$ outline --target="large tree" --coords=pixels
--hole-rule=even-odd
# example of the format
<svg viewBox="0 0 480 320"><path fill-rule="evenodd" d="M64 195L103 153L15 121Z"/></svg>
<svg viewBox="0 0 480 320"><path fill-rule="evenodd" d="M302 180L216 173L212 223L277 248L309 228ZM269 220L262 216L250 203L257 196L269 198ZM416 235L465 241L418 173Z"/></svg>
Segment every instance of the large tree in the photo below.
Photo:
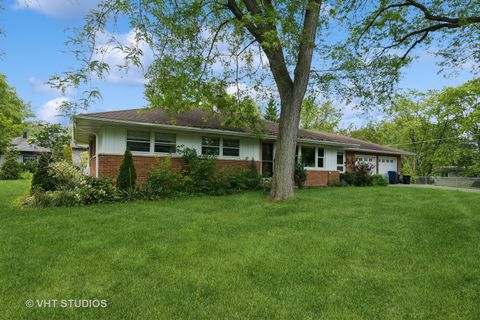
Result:
<svg viewBox="0 0 480 320"><path fill-rule="evenodd" d="M111 46L124 53L126 67L133 65L140 66L145 42L153 51L154 60L147 71L146 96L153 107L161 107L174 113L196 107L232 112L245 97L253 93L266 92L274 85L280 99L280 114L271 197L276 200L292 197L293 193L294 154L302 104L309 85L314 85L325 94L337 93L351 101L354 96L361 96L364 101L385 101L399 77L400 67L408 63L407 55L420 41L427 45L430 34L444 32L449 38L466 40L465 34L475 33L469 26L477 24L475 16L479 10L469 1L429 1L429 8L410 0L400 2L381 0L376 1L268 0L167 0L121 1L105 0L87 17L85 25L70 43L77 47L73 51L83 63L82 68L53 78L52 82L61 87L70 84L78 85L94 77L104 78L111 68L101 59ZM132 41L124 43L107 31L109 23L119 16L126 16L131 27ZM372 52L371 48L381 47L398 49L394 52ZM98 97L98 90L90 90L83 103L88 103L91 97ZM345 43L335 44L343 35L350 35ZM426 27L431 21L449 26ZM226 94L227 88L233 89L233 101ZM458 29L459 37L452 36L453 29ZM444 57L453 61L446 49ZM387 39L394 41L392 45L384 44ZM429 9L442 14L429 14ZM468 44L479 39L472 37ZM338 34L332 34L332 25ZM98 45L99 38L103 39L102 45ZM247 113L251 112L248 108L241 111ZM315 55L316 63L311 67Z"/></svg>
<svg viewBox="0 0 480 320"><path fill-rule="evenodd" d="M320 131L329 132L333 132L337 131L340 122L342 118L342 113L339 109L335 108L330 100L323 101L322 103L317 103L314 96L307 96L304 101L301 112L301 127L305 129L310 129Z"/></svg>
<svg viewBox="0 0 480 320"><path fill-rule="evenodd" d="M2 153L14 137L22 134L22 131L24 127L23 120L30 115L29 107L17 95L15 89L8 84L5 76L0 73L0 153Z"/></svg>

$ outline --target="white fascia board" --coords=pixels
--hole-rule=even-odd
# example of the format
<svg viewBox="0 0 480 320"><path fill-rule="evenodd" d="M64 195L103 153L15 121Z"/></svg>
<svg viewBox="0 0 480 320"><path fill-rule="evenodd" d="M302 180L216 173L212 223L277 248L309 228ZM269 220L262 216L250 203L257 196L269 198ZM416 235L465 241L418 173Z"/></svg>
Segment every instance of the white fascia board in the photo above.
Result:
<svg viewBox="0 0 480 320"><path fill-rule="evenodd" d="M361 148L348 148L344 150L351 151L355 151L371 153L378 153L392 155L415 155L415 154L410 152L404 151L398 152L382 150L377 150Z"/></svg>
<svg viewBox="0 0 480 320"><path fill-rule="evenodd" d="M109 124L120 124L141 126L171 130L212 134L233 136L238 137L244 137L271 140L275 140L278 138L273 135L261 135L259 136L251 133L245 132L234 131L215 129L191 127L174 125L160 124L123 120L109 119L86 116L87 115L78 115L74 117L75 121L78 119L94 121ZM342 143L322 140L306 139L298 139L298 143L303 143L319 145L327 145L336 146L344 148L351 147L355 147L359 146L358 144Z"/></svg>

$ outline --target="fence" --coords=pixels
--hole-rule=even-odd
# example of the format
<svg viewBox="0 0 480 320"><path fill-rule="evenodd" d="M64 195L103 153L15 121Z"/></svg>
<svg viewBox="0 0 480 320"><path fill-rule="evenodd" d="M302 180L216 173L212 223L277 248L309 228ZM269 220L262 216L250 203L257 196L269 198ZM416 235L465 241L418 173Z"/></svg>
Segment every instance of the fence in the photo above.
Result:
<svg viewBox="0 0 480 320"><path fill-rule="evenodd" d="M458 187L480 187L480 177L433 177L417 176L413 178L413 183L418 184L425 184L442 185Z"/></svg>

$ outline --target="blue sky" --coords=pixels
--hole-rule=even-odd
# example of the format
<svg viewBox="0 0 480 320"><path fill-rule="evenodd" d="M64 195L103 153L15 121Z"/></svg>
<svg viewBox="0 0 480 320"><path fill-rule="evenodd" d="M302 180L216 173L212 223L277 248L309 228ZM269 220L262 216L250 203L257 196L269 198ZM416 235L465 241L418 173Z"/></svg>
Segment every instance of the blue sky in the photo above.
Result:
<svg viewBox="0 0 480 320"><path fill-rule="evenodd" d="M25 101L31 103L31 107L37 118L52 122L58 122L62 119L56 115L56 107L62 99L75 99L77 92L69 92L64 96L43 83L52 75L76 66L74 57L62 51L66 50L64 43L69 33L65 29L81 25L82 17L98 0L11 0L3 2L4 11L0 13L0 25L6 33L6 37L0 38L0 45L5 54L0 63L0 72L6 74L10 84L16 88L19 96ZM93 83L102 90L103 99L91 107L90 111L101 111L141 107L147 104L143 97L142 70L134 69L125 74L115 70L105 81ZM446 86L456 86L472 78L468 71L455 78L447 78L437 74L439 69L435 64L435 58L427 52L419 52L420 58L407 69L401 84L402 88L410 88L419 90L436 89ZM342 126L346 127L351 123L358 125L378 116L378 112L367 116L345 106ZM109 60L116 61L120 57L113 52ZM121 37L128 38L128 29L124 29ZM147 62L150 57L145 57Z"/></svg>

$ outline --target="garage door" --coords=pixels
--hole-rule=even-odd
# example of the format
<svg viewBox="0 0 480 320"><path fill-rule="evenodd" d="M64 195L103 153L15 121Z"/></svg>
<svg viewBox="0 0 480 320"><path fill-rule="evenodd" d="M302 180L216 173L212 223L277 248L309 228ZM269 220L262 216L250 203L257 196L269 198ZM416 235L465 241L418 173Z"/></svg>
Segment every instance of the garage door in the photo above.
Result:
<svg viewBox="0 0 480 320"><path fill-rule="evenodd" d="M388 171L393 171L397 172L397 159L394 157L379 157L379 174L387 174Z"/></svg>
<svg viewBox="0 0 480 320"><path fill-rule="evenodd" d="M356 163L366 163L370 164L372 168L371 172L374 173L376 172L376 160L377 162L376 156L368 155L358 155L354 158L356 159Z"/></svg>

